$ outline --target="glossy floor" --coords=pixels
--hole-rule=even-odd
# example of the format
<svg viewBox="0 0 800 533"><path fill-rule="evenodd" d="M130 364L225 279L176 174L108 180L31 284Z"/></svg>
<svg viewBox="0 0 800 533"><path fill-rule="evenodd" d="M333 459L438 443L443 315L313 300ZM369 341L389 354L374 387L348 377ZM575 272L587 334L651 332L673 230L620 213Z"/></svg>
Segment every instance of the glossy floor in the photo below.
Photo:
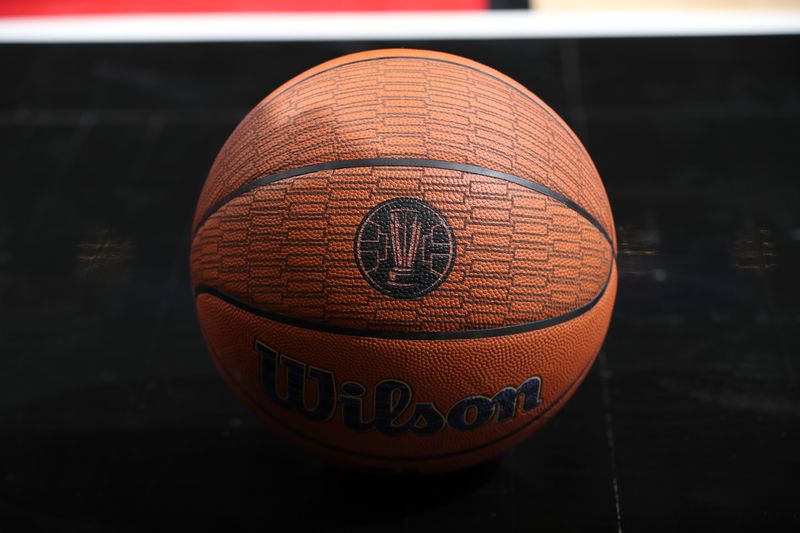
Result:
<svg viewBox="0 0 800 533"><path fill-rule="evenodd" d="M787 530L800 528L800 181L797 164L800 153L800 37L378 43L11 46L0 48L4 77L0 106L0 530L148 531L176 526L201 530L268 530L286 522L298 530L415 531L557 531ZM620 292L606 345L588 379L552 423L500 460L466 472L430 479L397 479L341 472L306 457L271 437L227 390L206 353L195 318L187 264L192 209L210 163L231 129L261 97L291 76L326 59L357 50L399 45L438 49L477 59L516 78L553 106L583 138L608 188L619 235Z"/></svg>

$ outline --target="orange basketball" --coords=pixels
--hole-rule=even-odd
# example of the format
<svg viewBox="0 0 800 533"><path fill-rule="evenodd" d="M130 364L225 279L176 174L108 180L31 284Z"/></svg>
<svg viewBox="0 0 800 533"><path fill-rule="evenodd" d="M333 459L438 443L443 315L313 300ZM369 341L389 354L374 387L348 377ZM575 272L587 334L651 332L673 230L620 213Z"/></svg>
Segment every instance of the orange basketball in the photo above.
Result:
<svg viewBox="0 0 800 533"><path fill-rule="evenodd" d="M379 50L340 57L305 72L275 90L243 119L217 156L197 204L191 258L191 271L200 325L217 367L234 392L275 432L336 462L387 469L438 472L464 467L491 458L526 438L561 408L588 372L606 335L616 291L615 232L607 197L595 167L576 136L550 108L521 85L491 68L454 55L418 50Z"/></svg>

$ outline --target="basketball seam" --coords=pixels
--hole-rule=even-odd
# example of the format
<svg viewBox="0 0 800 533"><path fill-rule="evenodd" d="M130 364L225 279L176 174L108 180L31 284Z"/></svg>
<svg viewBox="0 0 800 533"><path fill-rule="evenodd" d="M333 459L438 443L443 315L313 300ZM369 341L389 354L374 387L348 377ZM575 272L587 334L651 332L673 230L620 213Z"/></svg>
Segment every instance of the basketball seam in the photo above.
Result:
<svg viewBox="0 0 800 533"><path fill-rule="evenodd" d="M244 302L225 292L204 284L199 284L195 289L195 299L203 294L207 294L251 314L277 322L300 328L328 333L360 337L401 340L451 340L499 337L544 329L566 322L584 314L593 308L605 293L610 282L614 263L613 258L604 284L592 300L578 308L559 315L525 323L506 326L477 329L446 331L408 331L352 328L322 323L272 312Z"/></svg>
<svg viewBox="0 0 800 533"><path fill-rule="evenodd" d="M288 169L245 183L210 206L198 222L194 232L195 237L209 218L228 202L259 187L287 179L326 170L371 167L418 167L451 170L498 179L519 185L549 197L561 203L582 217L598 229L611 246L613 256L615 253L613 241L606 228L584 208L566 196L546 186L526 178L476 165L432 159L410 158L367 158L363 159L337 160Z"/></svg>
<svg viewBox="0 0 800 533"><path fill-rule="evenodd" d="M535 97L524 90L493 74L471 65L441 58L434 58L408 55L410 56L385 56L362 59L336 65L309 75L275 94L268 97L247 114L247 116L264 108L286 92L315 77L342 67L372 61L396 59L412 59L437 62L463 67L494 79L518 93L530 101L545 113L566 135L572 143L578 149L591 161L591 157L572 131L566 126L558 116L553 113ZM201 222L196 226L199 230Z"/></svg>
<svg viewBox="0 0 800 533"><path fill-rule="evenodd" d="M558 396L539 413L514 430L488 442L461 451L415 457L411 456L402 457L394 456L387 456L365 453L336 446L301 432L271 413L263 406L257 400L233 375L215 354L210 350L219 367L228 378L257 409L286 430L295 435L310 441L317 445L327 448L336 452L378 460L403 462L426 461L449 458L477 451L494 445L519 433L543 417L560 403L587 375L597 357L597 353L588 362L578 375Z"/></svg>

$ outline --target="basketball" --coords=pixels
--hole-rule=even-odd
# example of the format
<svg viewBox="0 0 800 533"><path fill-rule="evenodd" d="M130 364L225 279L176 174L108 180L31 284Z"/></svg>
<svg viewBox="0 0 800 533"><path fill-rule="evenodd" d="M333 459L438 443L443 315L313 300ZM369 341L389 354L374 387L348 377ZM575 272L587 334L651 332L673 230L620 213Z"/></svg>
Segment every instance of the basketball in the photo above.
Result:
<svg viewBox="0 0 800 533"><path fill-rule="evenodd" d="M393 49L347 55L312 68L279 87L253 109L229 137L214 162L196 207L190 263L198 316L204 339L225 382L270 430L328 460L353 466L425 473L445 472L485 461L523 441L559 411L589 372L607 332L616 293L616 238L610 205L596 167L576 136L557 114L522 85L489 67L461 57L430 51Z"/></svg>

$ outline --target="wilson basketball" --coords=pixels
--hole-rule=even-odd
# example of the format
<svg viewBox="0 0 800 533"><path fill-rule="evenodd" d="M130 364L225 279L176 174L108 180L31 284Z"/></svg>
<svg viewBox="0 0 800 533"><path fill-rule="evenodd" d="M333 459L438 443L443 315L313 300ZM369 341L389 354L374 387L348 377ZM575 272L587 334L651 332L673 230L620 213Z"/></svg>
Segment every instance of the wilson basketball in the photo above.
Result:
<svg viewBox="0 0 800 533"><path fill-rule="evenodd" d="M195 218L190 264L198 315L206 343L225 381L271 430L335 462L388 469L438 473L489 459L525 439L560 409L586 376L605 338L616 292L615 230L606 193L592 161L573 132L547 105L518 83L491 68L457 56L420 50L380 50L340 57L301 74L274 91L244 118L217 155L200 197Z"/></svg>

